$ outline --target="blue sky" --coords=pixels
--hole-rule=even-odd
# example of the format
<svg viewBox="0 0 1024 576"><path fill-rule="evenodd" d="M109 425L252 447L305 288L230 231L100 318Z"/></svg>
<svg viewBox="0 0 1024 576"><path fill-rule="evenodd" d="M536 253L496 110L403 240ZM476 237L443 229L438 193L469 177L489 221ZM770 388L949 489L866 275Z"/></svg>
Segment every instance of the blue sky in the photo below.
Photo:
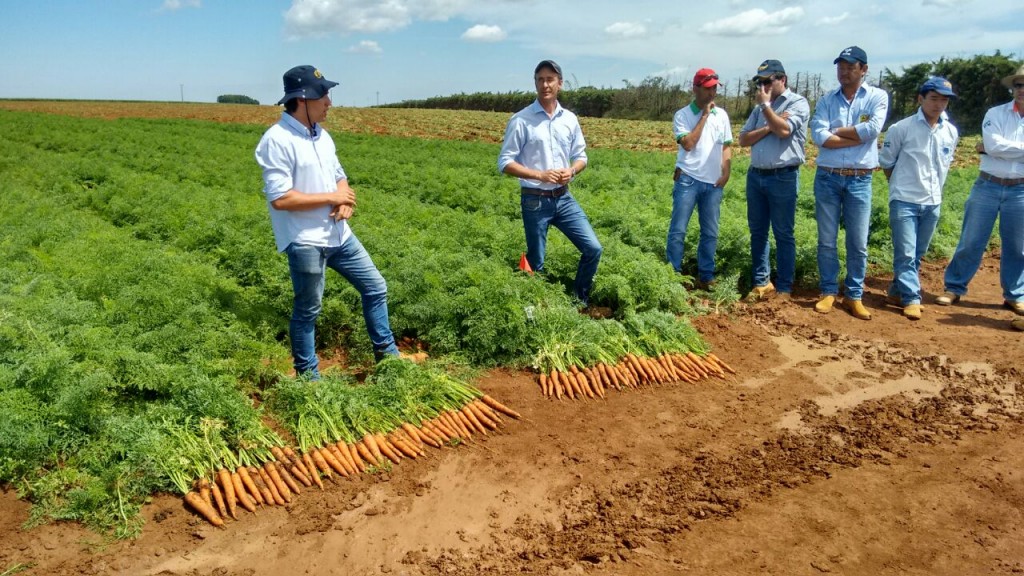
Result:
<svg viewBox="0 0 1024 576"><path fill-rule="evenodd" d="M597 0L236 0L0 0L0 98L110 99L213 102L219 94L246 94L268 105L281 97L281 74L295 64L313 64L341 85L331 93L335 105L362 106L464 92L532 90L532 69L544 57L559 61L570 84L618 87L656 74L686 85L699 67L714 67L732 89L766 58L781 59L789 73L821 73L826 87L835 85L833 59L843 47L855 44L867 50L871 74L945 57L991 54L996 50L1024 58L1024 3L1020 0L898 0L847 2L832 0L722 0L710 2Z"/></svg>

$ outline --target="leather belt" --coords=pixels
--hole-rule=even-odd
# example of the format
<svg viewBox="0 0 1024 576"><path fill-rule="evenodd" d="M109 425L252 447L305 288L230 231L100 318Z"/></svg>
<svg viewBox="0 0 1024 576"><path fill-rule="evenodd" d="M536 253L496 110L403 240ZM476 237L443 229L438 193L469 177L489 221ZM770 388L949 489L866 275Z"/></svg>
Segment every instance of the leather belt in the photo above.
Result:
<svg viewBox="0 0 1024 576"><path fill-rule="evenodd" d="M992 182L1004 186L1016 186L1024 184L1024 178L1004 178L998 177L986 172L982 171L978 174L980 179Z"/></svg>
<svg viewBox="0 0 1024 576"><path fill-rule="evenodd" d="M568 193L569 189L568 185L564 185L557 188L549 190L525 187L521 187L521 193L523 194L556 198L560 197Z"/></svg>
<svg viewBox="0 0 1024 576"><path fill-rule="evenodd" d="M750 167L751 170L758 174L765 175L770 175L795 171L799 169L799 165L793 165L776 168L764 168Z"/></svg>
<svg viewBox="0 0 1024 576"><path fill-rule="evenodd" d="M842 168L834 168L819 166L818 169L830 174L844 176L867 176L872 175L873 169Z"/></svg>

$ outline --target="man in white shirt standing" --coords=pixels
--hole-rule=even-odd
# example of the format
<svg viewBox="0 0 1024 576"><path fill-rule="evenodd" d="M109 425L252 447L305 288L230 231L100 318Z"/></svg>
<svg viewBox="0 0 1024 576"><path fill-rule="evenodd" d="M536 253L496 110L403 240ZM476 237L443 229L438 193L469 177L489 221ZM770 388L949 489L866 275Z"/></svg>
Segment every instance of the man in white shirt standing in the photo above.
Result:
<svg viewBox="0 0 1024 576"><path fill-rule="evenodd" d="M1024 316L1024 65L1001 81L1014 94L1011 102L991 108L986 113L982 127L983 141L977 145L977 151L982 154L979 175L965 204L962 228L958 246L944 274L945 292L935 300L937 304L949 306L960 300L979 267L997 217L1000 223L999 234L1001 243L1000 280L1003 291L1004 305L1018 315Z"/></svg>
<svg viewBox="0 0 1024 576"><path fill-rule="evenodd" d="M333 139L320 124L325 120L331 104L329 92L338 83L327 80L314 66L296 66L283 75L285 96L277 103L286 105L281 120L266 131L255 150L255 159L262 169L265 193L278 251L286 253L294 292L293 310L289 328L294 365L297 375L319 379L318 360L315 348L315 323L320 312L325 281L325 268L330 267L347 279L360 293L364 318L376 358L399 354L388 318L386 283L368 254L347 224L356 204L355 195L338 160Z"/></svg>
<svg viewBox="0 0 1024 576"><path fill-rule="evenodd" d="M695 206L698 212L700 235L697 250L697 287L707 289L713 286L715 277L715 255L719 230L720 210L724 188L730 176L732 135L730 121L724 109L717 107L714 102L719 84L719 77L713 69L703 68L696 72L693 82L694 101L675 113L673 124L675 140L679 146L674 174L673 205L667 238L666 259L676 271L681 273L686 231Z"/></svg>
<svg viewBox="0 0 1024 576"><path fill-rule="evenodd" d="M939 220L943 186L951 164L959 137L957 128L951 124L945 111L951 98L955 98L951 83L943 77L932 77L922 84L918 97L919 108L916 113L893 124L887 131L879 158L879 164L889 182L889 217L893 247L893 280L888 291L888 301L902 305L904 317L913 320L921 319L922 312L919 270L921 258L927 250Z"/></svg>

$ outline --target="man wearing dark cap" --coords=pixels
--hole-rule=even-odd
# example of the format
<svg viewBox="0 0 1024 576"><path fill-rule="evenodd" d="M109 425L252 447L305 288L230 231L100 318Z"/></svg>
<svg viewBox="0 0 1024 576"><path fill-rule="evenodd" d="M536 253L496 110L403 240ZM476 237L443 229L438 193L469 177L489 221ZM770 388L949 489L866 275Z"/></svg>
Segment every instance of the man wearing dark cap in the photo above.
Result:
<svg viewBox="0 0 1024 576"><path fill-rule="evenodd" d="M889 183L889 217L893 247L893 280L888 290L888 302L902 306L905 318L919 320L922 314L919 268L921 259L927 250L939 219L943 188L958 141L958 130L949 120L945 111L951 98L955 97L951 83L943 77L932 77L922 84L918 94L919 109L916 113L893 124L886 133L879 163Z"/></svg>
<svg viewBox="0 0 1024 576"><path fill-rule="evenodd" d="M950 305L959 301L979 267L997 217L999 221L1000 253L1000 282L1003 292L1004 306L1020 316L1024 316L1024 65L1003 79L1002 84L1010 90L1013 98L1011 102L990 108L986 113L982 127L982 142L977 145L977 151L981 154L980 171L965 204L962 228L958 245L944 275L945 293L935 300L940 305Z"/></svg>
<svg viewBox="0 0 1024 576"><path fill-rule="evenodd" d="M806 98L789 90L787 76L781 61L769 59L760 65L753 79L756 85L754 97L756 104L740 133L739 145L752 147L746 185L748 223L750 231L753 287L750 297L757 299L766 297L776 290L780 299L790 299L795 271L796 249L794 230L800 167L805 159L806 126L811 111ZM770 281L769 240L769 227L776 240L777 286Z"/></svg>
<svg viewBox="0 0 1024 576"><path fill-rule="evenodd" d="M335 269L360 292L364 317L376 358L399 354L389 325L386 282L347 223L356 205L355 195L338 160L334 141L321 125L331 105L329 90L338 84L327 80L317 68L299 65L284 74L284 97L277 103L286 105L281 120L266 131L255 150L255 159L262 169L264 188L277 248L287 255L294 293L293 309L289 329L294 365L297 375L319 379L317 354L315 348L315 324L320 311L327 267Z"/></svg>
<svg viewBox="0 0 1024 576"><path fill-rule="evenodd" d="M812 140L820 147L814 184L815 212L818 230L817 257L821 297L815 306L816 312L829 313L839 293L838 281L840 269L837 246L840 218L846 234L846 276L844 282L845 293L842 304L856 319L871 320L871 313L862 304L863 288L867 265L867 251L872 195L872 174L878 163L877 139L882 129L888 111L888 96L884 91L866 84L868 69L866 52L858 46L843 49L834 62L840 87L817 100L810 128Z"/></svg>
<svg viewBox="0 0 1024 576"><path fill-rule="evenodd" d="M715 255L717 244L723 190L730 176L732 135L730 121L724 109L714 106L720 77L712 68L700 68L693 78L694 101L675 113L673 123L674 135L678 150L674 173L673 204L666 244L666 260L681 274L686 230L694 209L697 208L700 233L697 250L697 287L708 290L713 286L715 277Z"/></svg>
<svg viewBox="0 0 1024 576"><path fill-rule="evenodd" d="M587 167L586 143L577 116L560 105L557 98L563 85L562 70L553 60L543 60L535 67L534 78L537 97L534 103L513 115L507 125L497 164L499 172L519 178L521 190L521 205L527 248L527 259L532 271L543 272L548 228L555 225L581 253L573 286L573 295L583 307L588 307L590 293L603 249L584 212L570 192L570 182Z"/></svg>

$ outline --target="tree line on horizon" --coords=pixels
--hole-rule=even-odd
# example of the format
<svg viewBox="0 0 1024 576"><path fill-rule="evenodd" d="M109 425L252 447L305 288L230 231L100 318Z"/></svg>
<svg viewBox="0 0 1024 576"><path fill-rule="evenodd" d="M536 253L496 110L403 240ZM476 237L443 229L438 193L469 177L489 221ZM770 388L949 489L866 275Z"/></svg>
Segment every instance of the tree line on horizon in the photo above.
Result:
<svg viewBox="0 0 1024 576"><path fill-rule="evenodd" d="M930 76L942 76L951 81L958 96L948 106L948 113L963 134L979 134L985 112L993 106L1012 99L1000 82L1002 78L1013 73L1024 61L996 50L994 54L951 58L942 57L937 60L904 67L899 72L886 68L870 79L871 83L886 90L890 97L888 125L916 111L918 87ZM626 80L622 88L579 86L569 79L559 97L561 104L581 116L635 120L671 120L675 111L691 98L692 82L674 83L664 76L649 76L636 85ZM537 98L534 91L512 91L501 93L488 92L464 93L381 105L382 108L414 108L487 111L513 113L531 104ZM715 104L724 108L733 120L742 122L753 108L754 87L749 77L741 77L730 83L724 80ZM788 76L790 89L806 97L813 106L822 95L835 87L835 82L825 78L819 73L798 72Z"/></svg>

